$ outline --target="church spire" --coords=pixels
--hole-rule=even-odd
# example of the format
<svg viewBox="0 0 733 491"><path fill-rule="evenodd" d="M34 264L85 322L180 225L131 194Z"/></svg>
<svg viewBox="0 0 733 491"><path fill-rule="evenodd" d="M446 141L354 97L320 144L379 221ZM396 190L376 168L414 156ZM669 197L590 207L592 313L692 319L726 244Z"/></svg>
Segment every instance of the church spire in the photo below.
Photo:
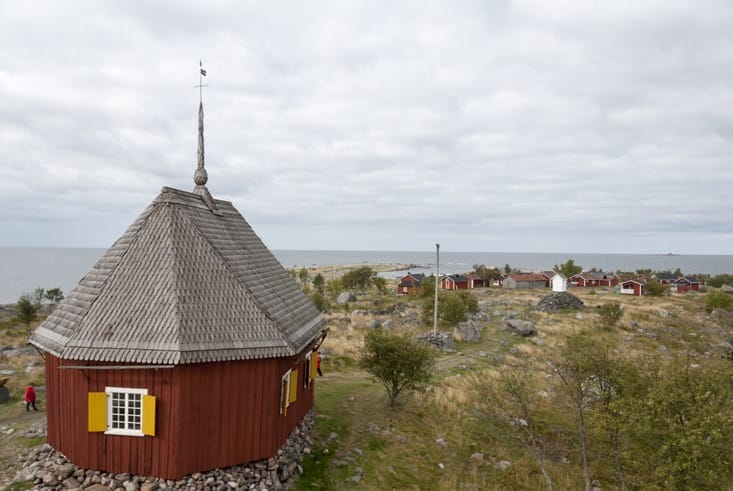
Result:
<svg viewBox="0 0 733 491"><path fill-rule="evenodd" d="M196 185L194 192L197 194L201 194L207 182L208 178L205 168L204 139L204 118L202 96L202 90L205 85L203 82L203 77L206 76L206 71L202 66L202 62L200 59L199 81L199 85L194 87L199 88L200 96L200 102L198 114L198 135L197 168L194 175L194 181Z"/></svg>
<svg viewBox="0 0 733 491"><path fill-rule="evenodd" d="M206 70L202 68L202 63L200 60L199 85L195 86L200 89L200 101L198 115L198 139L197 162L197 168L194 174L194 180L195 186L193 192L201 197L211 211L216 214L220 214L212 196L206 187L208 176L205 167L204 136L204 117L202 97L202 88L206 86L203 82L203 77L206 76Z"/></svg>
<svg viewBox="0 0 733 491"><path fill-rule="evenodd" d="M204 140L204 126L203 119L204 117L202 100L200 102L198 116L198 133L197 168L194 175L194 181L196 185L194 192L196 192L207 184L208 176L205 167Z"/></svg>

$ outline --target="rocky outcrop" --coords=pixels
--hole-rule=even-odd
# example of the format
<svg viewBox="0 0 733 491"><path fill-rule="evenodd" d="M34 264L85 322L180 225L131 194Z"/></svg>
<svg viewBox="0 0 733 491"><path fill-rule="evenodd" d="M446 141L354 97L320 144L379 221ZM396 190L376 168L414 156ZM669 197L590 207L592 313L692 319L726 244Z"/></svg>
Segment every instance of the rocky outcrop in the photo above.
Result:
<svg viewBox="0 0 733 491"><path fill-rule="evenodd" d="M337 300L336 299L337 304L344 304L349 303L356 302L356 296L352 293L347 292L343 292L338 295Z"/></svg>
<svg viewBox="0 0 733 491"><path fill-rule="evenodd" d="M458 323L453 332L453 338L457 341L479 342L481 339L481 334L483 326L480 322L471 319L467 321Z"/></svg>
<svg viewBox="0 0 733 491"><path fill-rule="evenodd" d="M509 319L505 321L507 329L513 333L523 336L530 336L538 334L536 328L531 322L517 319Z"/></svg>
<svg viewBox="0 0 733 491"><path fill-rule="evenodd" d="M545 312L551 312L569 310L579 310L585 307L584 303L577 297L567 292L553 292L540 300L534 309Z"/></svg>

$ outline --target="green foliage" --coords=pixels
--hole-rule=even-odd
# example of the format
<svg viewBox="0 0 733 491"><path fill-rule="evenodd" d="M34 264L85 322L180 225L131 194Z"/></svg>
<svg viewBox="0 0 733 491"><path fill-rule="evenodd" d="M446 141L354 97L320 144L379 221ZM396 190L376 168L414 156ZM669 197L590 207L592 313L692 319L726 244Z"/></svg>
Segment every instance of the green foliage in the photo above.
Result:
<svg viewBox="0 0 733 491"><path fill-rule="evenodd" d="M372 281L379 295L384 295L388 293L387 282L387 281L384 277L375 276Z"/></svg>
<svg viewBox="0 0 733 491"><path fill-rule="evenodd" d="M360 366L374 377L377 381L383 385L389 398L389 406L394 406L396 399L404 389L412 387L418 383L428 381L435 363L436 353L429 345L417 343L408 338L393 334L381 328L377 328L369 331L366 335L360 357Z"/></svg>
<svg viewBox="0 0 733 491"><path fill-rule="evenodd" d="M334 298L340 294L344 289L344 285L340 278L328 280L325 285L325 289L328 294L329 295Z"/></svg>
<svg viewBox="0 0 733 491"><path fill-rule="evenodd" d="M646 284L646 294L652 296L663 296L669 292L668 288L660 282L655 278L651 278L653 279L648 280Z"/></svg>
<svg viewBox="0 0 733 491"><path fill-rule="evenodd" d="M496 268L492 268L488 267L483 264L473 264L473 272L485 281L490 285L492 281L498 280L501 276L501 271Z"/></svg>
<svg viewBox="0 0 733 491"><path fill-rule="evenodd" d="M309 278L309 274L307 269L308 268L302 267L298 273L298 277L302 287L303 287L304 289L307 284Z"/></svg>
<svg viewBox="0 0 733 491"><path fill-rule="evenodd" d="M656 371L650 374L643 397L628 398L627 402L631 415L626 425L629 436L629 454L634 457L627 463L641 489L723 489L731 476L730 462L733 455L730 445L733 435L733 408L731 402L733 395L730 366L710 361L692 364L690 359L676 358L667 366L657 364Z"/></svg>
<svg viewBox="0 0 733 491"><path fill-rule="evenodd" d="M321 273L317 273L313 278L312 280L312 284L315 289L322 294L324 293L325 283L325 279Z"/></svg>
<svg viewBox="0 0 733 491"><path fill-rule="evenodd" d="M438 304L439 314L439 321L443 327L453 327L458 323L466 320L468 313L474 313L478 312L478 301L474 295L466 290L457 290L448 292L440 292ZM425 292L423 293L422 312L421 311L423 323L427 325L432 324L434 320L434 290L432 296Z"/></svg>
<svg viewBox="0 0 733 491"><path fill-rule="evenodd" d="M454 292L450 292L444 296L442 300L439 299L439 315L442 325L453 326L466 320L467 308L463 301L462 297Z"/></svg>
<svg viewBox="0 0 733 491"><path fill-rule="evenodd" d="M344 288L349 289L354 289L364 291L372 285L375 273L370 266L364 266L353 270L352 270L344 274L341 279Z"/></svg>
<svg viewBox="0 0 733 491"><path fill-rule="evenodd" d="M31 294L32 301L38 305L41 305L45 297L45 291L42 287L37 287L34 291L32 295Z"/></svg>
<svg viewBox="0 0 733 491"><path fill-rule="evenodd" d="M583 267L579 265L575 265L574 259L570 258L564 263L559 265L555 264L554 269L557 273L558 272L567 278L569 278L583 271Z"/></svg>
<svg viewBox="0 0 733 491"><path fill-rule="evenodd" d="M40 308L41 307L40 302L37 302L35 298L27 294L21 296L16 305L16 316L26 325L26 329L30 329L30 324L37 319Z"/></svg>
<svg viewBox="0 0 733 491"><path fill-rule="evenodd" d="M467 290L458 290L454 292L461 298L467 312L473 314L477 313L479 309L479 305L476 296Z"/></svg>
<svg viewBox="0 0 733 491"><path fill-rule="evenodd" d="M309 297L318 310L322 312L328 308L329 306L323 294L319 290L315 290L310 293Z"/></svg>
<svg viewBox="0 0 733 491"><path fill-rule="evenodd" d="M721 309L729 311L733 309L733 297L726 293L719 291L713 291L705 294L705 309L707 312L711 312L716 309Z"/></svg>
<svg viewBox="0 0 733 491"><path fill-rule="evenodd" d="M64 299L64 294L60 288L56 287L48 290L45 293L45 299L49 300L51 303L56 304L60 302Z"/></svg>
<svg viewBox="0 0 733 491"><path fill-rule="evenodd" d="M601 306L598 310L600 317L602 326L607 329L614 327L616 323L620 320L623 315L623 311L619 302L610 302Z"/></svg>
<svg viewBox="0 0 733 491"><path fill-rule="evenodd" d="M508 264L505 264L504 269L504 273L509 274L513 271L512 267Z"/></svg>
<svg viewBox="0 0 733 491"><path fill-rule="evenodd" d="M733 286L733 274L722 274L711 277L708 281L708 285L718 288L724 285L728 285Z"/></svg>
<svg viewBox="0 0 733 491"><path fill-rule="evenodd" d="M417 294L419 298L428 299L434 299L435 291L435 275L431 275L424 278L419 289Z"/></svg>

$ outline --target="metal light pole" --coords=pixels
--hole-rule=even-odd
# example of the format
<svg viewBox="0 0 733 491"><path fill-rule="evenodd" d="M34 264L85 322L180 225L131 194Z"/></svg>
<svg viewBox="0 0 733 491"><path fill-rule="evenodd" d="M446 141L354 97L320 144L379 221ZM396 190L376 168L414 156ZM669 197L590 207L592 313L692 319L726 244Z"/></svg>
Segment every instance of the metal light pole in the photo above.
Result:
<svg viewBox="0 0 733 491"><path fill-rule="evenodd" d="M440 244L436 242L436 269L435 284L434 307L434 318L433 337L437 337L438 315L438 296L439 274L439 252Z"/></svg>

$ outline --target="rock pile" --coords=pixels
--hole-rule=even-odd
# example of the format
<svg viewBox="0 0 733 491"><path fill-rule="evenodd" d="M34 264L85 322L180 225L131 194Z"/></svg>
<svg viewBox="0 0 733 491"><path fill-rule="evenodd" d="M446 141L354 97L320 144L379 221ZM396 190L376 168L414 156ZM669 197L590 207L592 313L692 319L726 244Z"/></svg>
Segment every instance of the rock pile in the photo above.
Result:
<svg viewBox="0 0 733 491"><path fill-rule="evenodd" d="M568 310L579 310L585 308L584 303L577 297L567 292L552 292L552 293L544 297L540 300L535 308L537 310L545 312L550 312Z"/></svg>
<svg viewBox="0 0 733 491"><path fill-rule="evenodd" d="M453 336L449 333L438 333L434 336L432 332L416 336L416 340L419 342L425 342L441 350L448 350L452 349L453 345Z"/></svg>
<svg viewBox="0 0 733 491"><path fill-rule="evenodd" d="M295 430L273 458L243 465L193 474L176 481L126 474L119 474L88 470L78 468L63 455L47 444L40 446L31 453L24 466L17 474L15 482L33 482L32 490L43 491L81 490L90 491L158 491L182 489L208 491L226 491L234 489L269 490L282 490L289 489L295 477L303 472L301 465L304 456L312 451L313 443L310 436L314 417L309 413L299 427Z"/></svg>

